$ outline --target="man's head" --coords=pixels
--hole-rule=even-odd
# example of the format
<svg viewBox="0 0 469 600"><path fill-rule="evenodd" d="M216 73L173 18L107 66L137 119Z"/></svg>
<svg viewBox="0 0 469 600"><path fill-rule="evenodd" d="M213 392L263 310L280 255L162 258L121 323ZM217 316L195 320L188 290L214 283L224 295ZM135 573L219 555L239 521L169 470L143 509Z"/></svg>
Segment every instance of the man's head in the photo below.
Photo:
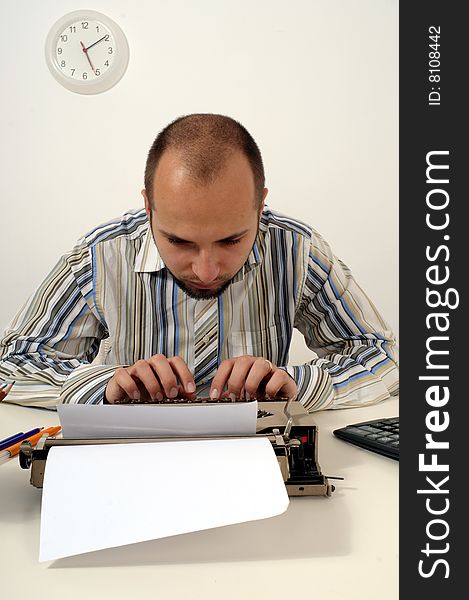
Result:
<svg viewBox="0 0 469 600"><path fill-rule="evenodd" d="M264 174L261 156L256 143L242 125L227 116L209 114L196 114L178 119L169 125L158 135L149 152L145 173L145 188L142 192L154 239L165 265L188 294L197 298L209 298L219 295L245 263L256 237L260 215L267 191L264 187Z"/></svg>

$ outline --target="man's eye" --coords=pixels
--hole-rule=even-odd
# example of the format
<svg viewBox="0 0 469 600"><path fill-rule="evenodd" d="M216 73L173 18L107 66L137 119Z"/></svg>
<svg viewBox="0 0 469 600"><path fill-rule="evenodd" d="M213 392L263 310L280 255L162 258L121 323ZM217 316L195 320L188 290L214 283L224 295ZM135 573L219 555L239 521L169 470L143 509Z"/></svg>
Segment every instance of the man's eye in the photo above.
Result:
<svg viewBox="0 0 469 600"><path fill-rule="evenodd" d="M223 244L228 245L234 245L240 243L241 239L235 239L231 240L227 240L223 241Z"/></svg>
<svg viewBox="0 0 469 600"><path fill-rule="evenodd" d="M167 238L168 242L171 244L178 245L182 245L187 243L185 241L173 238Z"/></svg>

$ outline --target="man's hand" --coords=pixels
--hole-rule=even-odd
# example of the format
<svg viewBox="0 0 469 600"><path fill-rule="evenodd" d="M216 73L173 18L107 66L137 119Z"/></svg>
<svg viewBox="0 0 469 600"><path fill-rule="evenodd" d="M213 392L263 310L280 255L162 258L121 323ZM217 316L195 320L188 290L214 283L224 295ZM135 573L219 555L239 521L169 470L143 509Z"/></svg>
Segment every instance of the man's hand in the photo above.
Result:
<svg viewBox="0 0 469 600"><path fill-rule="evenodd" d="M179 357L168 358L161 354L157 354L146 360L140 360L128 367L117 369L113 376L108 382L105 392L105 398L110 404L130 398L136 400L160 400L164 398L186 397L191 399L195 397L196 388L193 376L184 361Z"/></svg>
<svg viewBox="0 0 469 600"><path fill-rule="evenodd" d="M226 395L232 399L244 396L248 399L253 398L258 394L266 395L272 398L278 394L290 398L297 394L297 387L295 382L286 371L275 366L267 359L250 356L243 356L223 361L220 365L216 375L211 384L210 397L214 399Z"/></svg>

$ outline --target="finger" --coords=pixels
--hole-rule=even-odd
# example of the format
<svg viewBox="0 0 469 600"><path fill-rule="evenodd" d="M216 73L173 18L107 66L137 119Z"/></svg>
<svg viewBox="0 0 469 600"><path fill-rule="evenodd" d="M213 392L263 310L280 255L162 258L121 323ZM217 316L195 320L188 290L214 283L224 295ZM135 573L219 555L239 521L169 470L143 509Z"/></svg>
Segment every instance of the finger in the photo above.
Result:
<svg viewBox="0 0 469 600"><path fill-rule="evenodd" d="M249 391L246 386L247 379L254 363L258 360L264 361L264 359L257 359L251 356L243 356L236 359L227 383L228 389L228 395L232 398L239 398L242 388L246 388L246 395Z"/></svg>
<svg viewBox="0 0 469 600"><path fill-rule="evenodd" d="M281 395L292 399L297 393L297 386L294 380L282 369L276 368L266 386L266 393L271 399L277 395Z"/></svg>
<svg viewBox="0 0 469 600"><path fill-rule="evenodd" d="M234 359L225 359L219 366L215 376L212 382L210 390L210 398L215 399L219 399L224 390L229 378L230 377L234 362Z"/></svg>
<svg viewBox="0 0 469 600"><path fill-rule="evenodd" d="M183 392L188 395L194 395L196 391L196 387L195 383L194 378L187 365L181 357L177 356L167 360L176 374L183 388Z"/></svg>
<svg viewBox="0 0 469 600"><path fill-rule="evenodd" d="M274 368L271 362L267 359L259 358L253 363L246 379L245 386L246 399L255 397L259 390L264 392L266 380L270 380L270 375Z"/></svg>
<svg viewBox="0 0 469 600"><path fill-rule="evenodd" d="M151 357L148 361L151 367L155 372L167 398L176 398L178 394L178 381L175 373L167 358L162 353Z"/></svg>
<svg viewBox="0 0 469 600"><path fill-rule="evenodd" d="M136 382L140 389L143 387L143 392L147 392L152 400L161 400L163 397L162 388L156 374L150 365L146 360L140 360L126 370Z"/></svg>
<svg viewBox="0 0 469 600"><path fill-rule="evenodd" d="M113 403L118 400L122 400L127 397L136 400L140 400L140 392L136 382L130 375L125 368L118 368L106 386L105 393L106 398L109 403Z"/></svg>

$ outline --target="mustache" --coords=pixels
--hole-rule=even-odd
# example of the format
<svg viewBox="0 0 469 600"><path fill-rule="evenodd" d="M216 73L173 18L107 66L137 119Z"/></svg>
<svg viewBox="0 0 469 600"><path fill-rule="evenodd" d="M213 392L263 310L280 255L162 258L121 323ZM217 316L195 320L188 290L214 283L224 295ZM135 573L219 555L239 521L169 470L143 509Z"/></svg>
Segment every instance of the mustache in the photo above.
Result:
<svg viewBox="0 0 469 600"><path fill-rule="evenodd" d="M218 278L209 283L212 285L219 283L223 283L227 281L229 279L231 279L231 277L227 275L228 276L223 276L222 278ZM199 285L203 285L203 282L197 279L186 279L186 278L183 280L187 283L191 283Z"/></svg>

